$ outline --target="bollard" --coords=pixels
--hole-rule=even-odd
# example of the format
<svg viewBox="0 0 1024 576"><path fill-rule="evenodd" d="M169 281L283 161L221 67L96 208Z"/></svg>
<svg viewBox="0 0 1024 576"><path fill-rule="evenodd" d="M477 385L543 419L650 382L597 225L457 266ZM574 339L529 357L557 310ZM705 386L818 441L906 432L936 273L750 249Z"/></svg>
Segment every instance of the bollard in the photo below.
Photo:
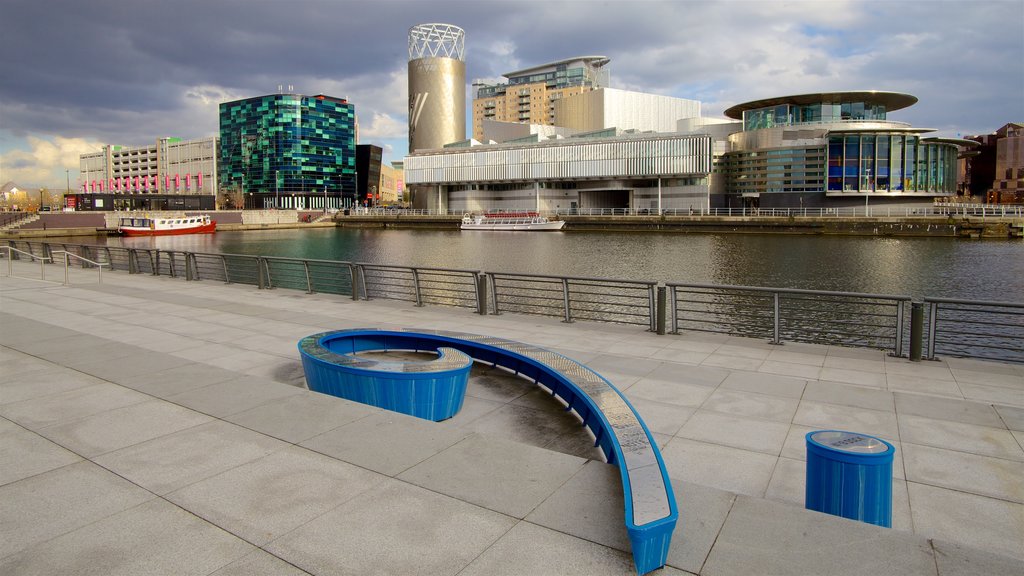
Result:
<svg viewBox="0 0 1024 576"><path fill-rule="evenodd" d="M916 362L921 361L922 357L923 324L924 312L924 302L913 302L911 306L910 352L910 360Z"/></svg>
<svg viewBox="0 0 1024 576"><path fill-rule="evenodd" d="M659 286L657 289L657 335L666 335L666 330L667 288L663 286Z"/></svg>
<svg viewBox="0 0 1024 576"><path fill-rule="evenodd" d="M827 430L810 432L805 436L807 450L805 508L884 527L891 527L892 491L892 465L895 448L886 441L867 435L844 431Z"/></svg>

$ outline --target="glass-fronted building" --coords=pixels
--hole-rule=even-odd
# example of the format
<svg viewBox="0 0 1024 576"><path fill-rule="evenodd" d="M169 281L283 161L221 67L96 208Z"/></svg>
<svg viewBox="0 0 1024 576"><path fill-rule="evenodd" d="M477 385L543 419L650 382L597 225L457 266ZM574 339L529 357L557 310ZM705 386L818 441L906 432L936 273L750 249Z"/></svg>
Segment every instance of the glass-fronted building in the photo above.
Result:
<svg viewBox="0 0 1024 576"><path fill-rule="evenodd" d="M725 110L726 116L743 122L743 131L730 135L730 150L719 158L716 169L725 182L721 206L786 207L827 207L866 203L873 197L890 206L903 201L912 203L957 194L957 158L962 149L973 145L966 140L922 136L933 129L919 128L888 119L888 113L914 105L918 98L907 94L873 91L855 91L786 96L749 102Z"/></svg>
<svg viewBox="0 0 1024 576"><path fill-rule="evenodd" d="M221 147L220 151L219 176L221 188L239 193L246 209L286 208L293 209L347 208L356 204L356 155L354 106L343 99L323 95L309 96L282 93L222 103L219 109Z"/></svg>

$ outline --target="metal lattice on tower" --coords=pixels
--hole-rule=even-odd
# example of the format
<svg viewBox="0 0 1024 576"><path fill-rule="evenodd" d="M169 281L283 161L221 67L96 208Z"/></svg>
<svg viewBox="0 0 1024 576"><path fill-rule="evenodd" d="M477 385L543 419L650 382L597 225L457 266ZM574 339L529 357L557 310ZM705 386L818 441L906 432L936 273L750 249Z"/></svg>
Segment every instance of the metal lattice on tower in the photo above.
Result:
<svg viewBox="0 0 1024 576"><path fill-rule="evenodd" d="M439 23L428 23L414 26L409 30L409 61L426 57L444 57L454 59L465 62L465 33L463 29L454 25Z"/></svg>

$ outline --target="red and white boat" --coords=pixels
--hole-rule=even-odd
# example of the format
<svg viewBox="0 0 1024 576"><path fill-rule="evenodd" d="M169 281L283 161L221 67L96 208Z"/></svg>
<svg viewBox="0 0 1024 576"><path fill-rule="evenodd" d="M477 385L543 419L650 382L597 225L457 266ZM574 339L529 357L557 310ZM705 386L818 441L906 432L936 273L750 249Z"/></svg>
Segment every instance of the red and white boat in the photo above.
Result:
<svg viewBox="0 0 1024 576"><path fill-rule="evenodd" d="M211 219L208 215L194 215L192 216L170 217L124 217L119 219L117 232L125 236L150 236L200 234L214 233L216 229L216 221Z"/></svg>

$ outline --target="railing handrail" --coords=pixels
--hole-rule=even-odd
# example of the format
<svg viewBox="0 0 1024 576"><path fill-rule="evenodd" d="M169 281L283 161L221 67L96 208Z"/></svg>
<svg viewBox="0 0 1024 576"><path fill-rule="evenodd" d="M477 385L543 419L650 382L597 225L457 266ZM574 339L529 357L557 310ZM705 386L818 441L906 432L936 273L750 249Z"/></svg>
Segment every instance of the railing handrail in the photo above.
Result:
<svg viewBox="0 0 1024 576"><path fill-rule="evenodd" d="M8 258L10 258L10 252L15 252L22 255L32 258L34 260L38 259L44 261L52 261L52 258L49 256L41 256L6 245L0 245L0 249L6 249L9 255Z"/></svg>
<svg viewBox="0 0 1024 576"><path fill-rule="evenodd" d="M88 263L98 267L109 266L110 264L106 262L100 262L89 259L69 251L62 250L52 252L53 255L59 254L63 254L67 257L68 256Z"/></svg>
<svg viewBox="0 0 1024 576"><path fill-rule="evenodd" d="M633 284L649 287L658 285L659 281L639 280L629 280L609 278L569 276L548 275L521 273L484 271L483 273L491 276L539 278L557 280L593 281L610 283Z"/></svg>
<svg viewBox="0 0 1024 576"><path fill-rule="evenodd" d="M1019 308L1024 308L1024 303L1019 303L1000 301L974 300L933 297L924 297L923 300L926 303L964 304L967 305L978 305L998 307Z"/></svg>
<svg viewBox="0 0 1024 576"><path fill-rule="evenodd" d="M711 284L666 282L664 286L671 287L714 289L725 289L772 293L780 293L846 297L854 297L868 299L874 299L900 301L909 301L913 299L909 296L905 295L879 294L799 289L792 288L760 287L737 285L725 285Z"/></svg>

